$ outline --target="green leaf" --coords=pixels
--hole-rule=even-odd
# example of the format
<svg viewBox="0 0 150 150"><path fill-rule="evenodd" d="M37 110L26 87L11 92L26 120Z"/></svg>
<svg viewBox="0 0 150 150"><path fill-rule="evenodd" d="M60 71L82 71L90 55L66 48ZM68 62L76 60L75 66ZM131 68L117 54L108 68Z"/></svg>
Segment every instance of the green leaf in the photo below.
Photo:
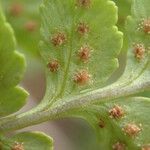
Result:
<svg viewBox="0 0 150 150"><path fill-rule="evenodd" d="M25 90L19 87L14 87L16 88L12 88L5 90L6 89L1 89L0 96L0 115L1 117L7 115L8 115L15 112L21 108L21 107L25 105L26 102L25 99L27 97L27 93L24 91Z"/></svg>
<svg viewBox="0 0 150 150"><path fill-rule="evenodd" d="M21 54L16 51L15 52L16 46L16 42L15 40L13 31L9 24L6 21L4 16L3 16L1 8L0 9L0 55L0 65L1 63L0 70L0 117L4 116L17 111L18 110L24 105L26 97L27 97L27 92L21 88L19 87L17 87L17 85L20 81L22 79L25 68L25 63L24 58Z"/></svg>
<svg viewBox="0 0 150 150"><path fill-rule="evenodd" d="M140 150L144 145L148 145L150 140L149 136L150 128L150 118L149 114L150 100L149 98L139 97L132 97L128 98L124 98L115 100L113 100L110 102L103 102L98 105L92 105L85 109L75 110L73 117L78 116L81 112L80 117L88 121L95 130L96 136L97 134L98 139L97 143L99 144L99 148L102 149L109 150L118 142L122 143L125 147L126 149L124 150ZM133 136L128 135L123 129L129 124L134 124L138 126L141 131L138 132L137 135ZM110 114L110 110L116 106L116 105L122 108L124 115L120 118L113 118Z"/></svg>
<svg viewBox="0 0 150 150"><path fill-rule="evenodd" d="M122 1L120 0L114 0L114 1L116 4L118 8L118 20L117 25L120 31L122 31L124 33L124 37L123 42L124 43L123 46L122 50L126 52L128 48L127 34L126 31L125 27L127 16L131 14L131 0Z"/></svg>
<svg viewBox="0 0 150 150"><path fill-rule="evenodd" d="M1 143L2 150L12 150L14 148L16 150L53 150L53 141L50 137L43 133L39 132L25 132L17 134L10 138L1 138L1 141L2 145Z"/></svg>
<svg viewBox="0 0 150 150"><path fill-rule="evenodd" d="M150 80L150 75L149 77L150 71L150 57L149 52L150 44L149 46L150 37L148 32L147 34L144 30L144 24L142 27L143 20L148 20L146 19L150 18L150 9L147 5L149 1L147 0L139 0L135 1L133 0L132 11L132 16L129 16L127 22L126 28L128 35L128 42L129 44L127 60L127 65L124 73L121 78L118 82L123 85L132 85L137 84L137 85L141 83L149 84Z"/></svg>
<svg viewBox="0 0 150 150"><path fill-rule="evenodd" d="M127 16L131 14L131 0L122 1L118 0L113 0L116 4L118 8L118 21L117 26L118 24L119 30L120 30L124 32L125 30L125 24Z"/></svg>
<svg viewBox="0 0 150 150"><path fill-rule="evenodd" d="M67 0L63 1L53 0L44 0L40 10L41 13L42 23L41 33L43 38L41 44L41 54L45 62L46 67L48 63L47 72L47 89L45 99L45 101L52 99L55 101L60 98L81 93L95 89L96 89L102 86L115 70L118 66L118 62L117 57L120 51L122 44L122 34L118 30L115 25L117 21L117 8L113 2L106 0L94 0L82 6L78 0ZM86 50L85 58L82 57L83 53L82 50L86 47L88 50L88 52ZM55 68L53 68L53 64L55 64ZM89 52L89 56L87 53Z"/></svg>
<svg viewBox="0 0 150 150"><path fill-rule="evenodd" d="M121 78L113 84L103 88L101 88L112 73L116 69L118 64L116 59L122 44L122 35L115 26L117 19L117 9L113 2L104 0L84 1L77 0L79 1L68 0L60 2L59 0L44 1L41 7L42 23L41 34L42 32L42 40L40 44L42 49L41 53L45 62L47 77L47 88L46 95L41 105L29 112L17 116L14 121L5 121L1 123L0 128L1 131L16 129L48 120L49 119L54 119L63 117L74 116L85 118L98 130L97 134L101 142L100 147L102 149L121 149L117 147L127 147L127 150L138 150L149 144L149 124L150 120L147 114L149 114L149 107L145 107L149 105L149 98L139 97L131 97L131 95L145 90L145 89L150 87L150 77L149 40L150 42L147 24L143 27L139 26L144 24L141 19L149 19L149 13L148 0L133 0L132 7L132 16L128 17L126 28L128 35L128 46L127 63L126 68ZM86 43L86 50L90 48L91 55L87 58L79 56L79 49L82 51ZM78 70L83 70L85 71L79 74ZM114 104L118 104L117 108L113 108ZM100 128L103 131L99 132ZM126 148L120 148L124 150Z"/></svg>
<svg viewBox="0 0 150 150"><path fill-rule="evenodd" d="M19 49L23 50L23 52L28 53L33 55L31 56L39 56L39 46L40 34L39 30L40 24L40 19L38 11L39 4L41 3L41 0L31 0L33 1L27 0L2 0L2 3L8 20L12 26L15 32L18 44Z"/></svg>
<svg viewBox="0 0 150 150"><path fill-rule="evenodd" d="M113 148L117 150L119 149L119 145L124 150L137 150L149 148L150 136L149 138L150 128L150 118L148 114L150 113L150 99L142 97L124 97L108 102L101 101L103 102L90 106L84 110L82 107L81 114L75 111L77 115L81 117L86 118L89 122L96 130L98 137L98 141L100 144L100 148L103 149L109 150ZM124 91L128 89L128 93L132 89L136 87L137 89L143 85L143 89L144 91L144 86L149 87L150 79L150 62L149 47L150 37L149 33L145 32L143 27L139 28L139 24L141 24L142 19L146 19L150 18L150 9L148 5L149 1L147 0L133 0L132 9L132 16L128 17L126 28L128 35L128 43L129 47L127 57L127 63L126 68L121 78L116 82L114 84L107 87L110 93L112 89L116 91L120 89ZM110 112L113 110L115 114L120 114L120 110L117 108L115 108L115 105L119 106L124 111L124 115L118 117L110 116ZM143 50L144 47L144 51L137 51L139 50ZM68 115L72 113L69 111ZM103 90L100 91L103 92Z"/></svg>

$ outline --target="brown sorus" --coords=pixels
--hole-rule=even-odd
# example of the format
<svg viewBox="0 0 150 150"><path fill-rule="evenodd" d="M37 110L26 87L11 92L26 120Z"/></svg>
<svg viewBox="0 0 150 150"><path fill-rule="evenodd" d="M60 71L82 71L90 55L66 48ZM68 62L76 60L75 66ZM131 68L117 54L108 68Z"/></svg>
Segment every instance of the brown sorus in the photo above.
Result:
<svg viewBox="0 0 150 150"><path fill-rule="evenodd" d="M145 52L145 48L143 44L136 44L132 45L134 46L134 51L135 57L139 60L143 59L144 57Z"/></svg>
<svg viewBox="0 0 150 150"><path fill-rule="evenodd" d="M142 30L144 33L149 34L150 34L150 18L146 19L142 19L141 24L140 22L138 30Z"/></svg>
<svg viewBox="0 0 150 150"><path fill-rule="evenodd" d="M84 63L88 61L91 55L91 48L89 46L85 45L86 46L82 46L79 51L78 54L79 57L81 61L85 62Z"/></svg>
<svg viewBox="0 0 150 150"><path fill-rule="evenodd" d="M19 16L20 16L23 11L23 6L21 4L17 3L13 3L10 7L10 13L11 15L16 17Z"/></svg>
<svg viewBox="0 0 150 150"><path fill-rule="evenodd" d="M91 4L91 0L77 0L77 5L81 7L88 8L89 8Z"/></svg>
<svg viewBox="0 0 150 150"><path fill-rule="evenodd" d="M11 149L12 150L24 150L24 148L23 143L21 143L15 142Z"/></svg>
<svg viewBox="0 0 150 150"><path fill-rule="evenodd" d="M56 72L57 71L59 67L59 63L58 60L53 60L47 64L47 66L51 72Z"/></svg>
<svg viewBox="0 0 150 150"><path fill-rule="evenodd" d="M81 22L78 24L77 31L81 36L82 36L88 33L89 31L89 26L85 23Z"/></svg>
<svg viewBox="0 0 150 150"><path fill-rule="evenodd" d="M51 39L52 44L55 46L60 46L66 42L66 35L64 33L60 32L59 32L55 34L54 34L52 38Z"/></svg>
<svg viewBox="0 0 150 150"><path fill-rule="evenodd" d="M88 83L90 79L90 76L87 70L81 70L76 73L75 74L73 78L74 82L80 85L84 85Z"/></svg>
<svg viewBox="0 0 150 150"><path fill-rule="evenodd" d="M25 29L30 32L32 32L36 30L37 26L37 22L35 21L29 21L25 23Z"/></svg>
<svg viewBox="0 0 150 150"><path fill-rule="evenodd" d="M112 150L125 150L125 144L118 142L114 144L112 148L114 149Z"/></svg>
<svg viewBox="0 0 150 150"><path fill-rule="evenodd" d="M109 113L111 117L117 119L117 118L121 118L124 114L124 111L122 107L118 105L116 105L111 109L110 108Z"/></svg>
<svg viewBox="0 0 150 150"><path fill-rule="evenodd" d="M100 128L104 128L105 126L105 122L101 119L99 119L99 123L98 124Z"/></svg>
<svg viewBox="0 0 150 150"><path fill-rule="evenodd" d="M141 130L141 128L135 124L130 124L132 123L128 124L123 128L123 131L128 135L132 137L135 137Z"/></svg>
<svg viewBox="0 0 150 150"><path fill-rule="evenodd" d="M141 150L150 150L150 144L148 145L144 145Z"/></svg>

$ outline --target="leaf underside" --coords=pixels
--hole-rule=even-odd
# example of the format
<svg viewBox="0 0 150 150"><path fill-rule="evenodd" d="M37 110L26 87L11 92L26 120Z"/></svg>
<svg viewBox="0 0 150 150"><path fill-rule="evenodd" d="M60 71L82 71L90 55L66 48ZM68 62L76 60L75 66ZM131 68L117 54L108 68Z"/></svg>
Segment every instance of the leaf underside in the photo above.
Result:
<svg viewBox="0 0 150 150"><path fill-rule="evenodd" d="M118 66L118 55L122 46L122 34L115 25L117 22L117 8L113 2L108 0L101 0L85 1L85 3L81 3L81 0L67 0L63 1L55 0L44 0L40 8L41 19L42 25L41 29L42 39L40 43L41 50L40 52L45 62L47 79L47 88L44 100L41 103L45 110L50 109L50 105L58 105L62 103L61 99L76 96L103 87L108 79L117 68ZM149 115L150 99L143 97L132 97L124 97L106 102L102 101L80 109L65 111L65 117L71 116L83 118L88 121L95 130L98 138L99 149L111 150L110 149L118 150L118 143L122 150L145 150L145 146L149 148L150 140L149 134L150 132L150 119ZM150 13L149 0L132 0L131 16L127 17L126 28L121 30L125 32L125 39L124 48L128 47L126 68L122 76L117 82L110 86L110 89L117 86L121 89L130 88L140 86L141 83L146 84L150 82L150 60L149 51L150 47L149 43L150 39L150 35L145 28L143 20L150 19ZM27 95L20 88L15 87L20 80L23 70L24 62L22 56L15 51L10 51L10 49L15 50L15 43L11 29L0 12L0 23L2 24L0 27L0 40L2 41L0 44L0 61L2 65L0 72L0 91L4 91L0 95L0 97L4 97L1 103L12 98L22 99ZM48 145L40 143L38 139L34 142L33 138L39 138L29 133L24 133L13 138L17 141L26 143L27 149L32 150L30 146L35 144L33 150L36 148L50 150L52 142L47 142L50 148L41 146ZM116 106L119 106L123 111L123 115L119 117L111 114ZM1 117L7 114L10 106L6 103L1 109L0 113ZM24 103L24 99L16 107L15 100L11 103L15 106L13 112L14 112ZM87 58L81 56L81 50L86 47L89 54L86 53ZM11 97L3 95L8 91L12 93ZM119 26L120 30L124 26ZM126 10L123 14L127 15ZM31 144L28 140L32 139ZM7 46L5 42L7 38ZM7 110L7 112L3 112L3 110ZM3 53L5 49L7 52ZM58 101L57 104L53 102Z"/></svg>
<svg viewBox="0 0 150 150"><path fill-rule="evenodd" d="M57 71L53 72L47 67L47 88L46 95L44 101L49 102L51 98L54 102L60 98L68 96L75 95L96 89L103 86L106 81L111 75L118 66L118 62L117 57L120 51L122 44L122 34L120 33L115 25L117 21L117 8L113 2L106 0L93 0L87 7L81 6L78 0L67 0L63 1L55 0L44 0L40 10L41 13L42 23L41 33L43 38L41 42L41 54L45 61L45 65L54 60L57 60L59 63L59 67ZM89 78L89 82L82 85L74 81L77 74L82 70L86 70ZM90 57L85 63L79 56L79 52L84 45L90 47ZM63 33L66 37L66 41L61 45L55 45L52 41L57 33ZM84 24L88 27L89 31L84 34L80 33L78 30L80 23Z"/></svg>
<svg viewBox="0 0 150 150"><path fill-rule="evenodd" d="M86 7L85 7L77 3L81 1L69 0L60 2L59 0L44 0L40 10L41 10L42 24L41 32L43 38L41 42L41 55L42 55L46 65L54 59L58 61L60 66L56 72L50 71L51 68L47 68L47 88L46 95L42 103L47 104L51 104L55 101L68 96L72 96L102 87L106 81L117 67L118 63L116 58L120 51L122 44L122 35L115 26L117 22L117 9L113 2L105 0L94 0ZM73 116L80 117L87 120L96 130L98 138L99 147L106 150L115 149L117 150L117 144L121 145L122 149L132 150L138 150L143 148L149 144L150 140L149 135L150 127L149 109L150 99L142 97L131 97L127 98L118 99L108 102L102 102L83 109L71 110L64 115L67 116ZM146 83L150 81L149 74L150 74L149 47L150 36L141 29L139 29L140 20L150 18L149 1L147 0L133 0L131 12L131 16L127 18L126 27L118 22L119 27L125 34L124 48L128 47L127 62L126 68L121 78L117 82L110 86L110 89L119 85L120 88L125 88L134 86L138 86L139 83ZM73 82L73 76L77 71L86 68L91 76L91 82L82 86ZM93 48L90 59L84 64L77 56L79 49L85 44ZM109 113L112 108L118 105L125 111L124 116L118 119L112 118ZM85 35L79 35L77 28L80 22L88 24L90 31ZM53 40L57 33L63 33L66 37L65 42L60 45L54 45ZM136 136L134 137L126 133L124 129L128 125L132 125L139 130ZM144 52L140 57L135 51L138 45L140 44L144 45ZM119 13L125 17L130 13L125 10ZM129 10L131 1L128 2L126 9ZM117 5L121 5L118 1Z"/></svg>
<svg viewBox="0 0 150 150"><path fill-rule="evenodd" d="M69 116L72 117L79 117L86 120L92 127L95 131L95 133L97 136L97 142L95 142L99 145L99 149L103 149L108 150L112 149L115 144L119 142L125 145L126 150L139 150L142 146L147 145L149 144L149 140L150 140L149 136L150 128L149 129L150 124L149 120L150 120L149 114L150 100L149 98L139 97L133 97L129 98L125 98L113 100L110 102L104 102L87 107L89 108L75 110L74 112L72 111L68 112ZM137 137L132 137L127 134L123 131L124 128L128 123L133 124L140 126L141 130ZM121 118L114 118L110 115L109 111L117 105L123 108L124 114L125 115Z"/></svg>
<svg viewBox="0 0 150 150"><path fill-rule="evenodd" d="M117 143L122 144L122 149L129 150L139 150L150 147L150 135L149 137L150 129L150 120L149 116L150 110L150 98L138 97L128 97L130 98L125 98L113 100L109 102L104 102L91 106L85 110L81 110L81 114L79 116L78 112L74 112L75 116L81 117L85 119L96 129L96 133L98 137L98 143L100 144L100 148L108 150L113 149L119 150L115 147ZM121 78L117 82L112 85L112 87L118 85L122 88L137 86L141 83L149 83L150 79L150 65L149 46L150 36L141 29L138 29L140 23L142 19L150 18L150 9L148 5L150 1L146 0L133 0L132 9L132 16L128 17L126 25L126 33L128 36L128 45L127 63L126 68ZM125 114L122 118L116 119L110 116L110 112L116 105L122 108ZM128 124L137 125L140 131L136 136L132 136L126 133L124 129ZM135 47L137 44L141 44L145 47L145 52L140 59L137 58L135 52Z"/></svg>

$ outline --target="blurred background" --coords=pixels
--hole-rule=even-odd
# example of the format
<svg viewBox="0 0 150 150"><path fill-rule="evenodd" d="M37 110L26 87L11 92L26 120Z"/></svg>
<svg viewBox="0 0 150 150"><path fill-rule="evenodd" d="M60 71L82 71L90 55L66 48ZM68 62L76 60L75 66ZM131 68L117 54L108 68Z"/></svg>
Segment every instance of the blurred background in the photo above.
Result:
<svg viewBox="0 0 150 150"><path fill-rule="evenodd" d="M27 66L26 73L23 80L22 85L30 94L28 101L24 108L19 111L24 112L31 109L38 104L44 95L46 84L45 86L46 81L45 76L43 63L40 57L39 50L40 32L40 15L38 10L41 0L1 0L7 19L10 23L14 29L17 40L18 49L25 55L27 62ZM47 122L45 123L24 129L24 131L31 130L38 131L42 131L54 138L54 144L55 150L99 150L96 138L92 129L84 120L79 119L75 119L69 118L71 119L67 119L56 121ZM124 31L124 27L126 16L130 14L130 0L124 1L114 0L119 7L119 13L118 26L121 31ZM123 39L125 40L123 50L119 57L120 65L119 69L114 73L107 83L114 82L122 73L124 69L125 65L127 44L125 34ZM140 94L145 94L149 97L148 92Z"/></svg>

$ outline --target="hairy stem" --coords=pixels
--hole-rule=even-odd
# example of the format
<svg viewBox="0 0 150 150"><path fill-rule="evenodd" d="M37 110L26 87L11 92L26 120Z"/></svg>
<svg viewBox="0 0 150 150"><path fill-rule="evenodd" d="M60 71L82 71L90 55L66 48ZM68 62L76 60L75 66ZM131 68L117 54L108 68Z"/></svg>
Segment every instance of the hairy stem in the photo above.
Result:
<svg viewBox="0 0 150 150"><path fill-rule="evenodd" d="M89 105L99 102L102 100L108 100L132 95L150 88L150 82L141 82L141 85L138 81L127 86L122 86L118 84L115 84L102 89L97 90L83 94L79 96L73 97L69 99L65 99L60 102L59 101L54 104L51 108L45 109L39 109L21 114L17 115L13 117L7 118L3 118L2 122L1 120L0 123L0 132L6 132L16 130L44 122L48 120L59 119L57 118L62 118L63 114L70 110L88 106Z"/></svg>

